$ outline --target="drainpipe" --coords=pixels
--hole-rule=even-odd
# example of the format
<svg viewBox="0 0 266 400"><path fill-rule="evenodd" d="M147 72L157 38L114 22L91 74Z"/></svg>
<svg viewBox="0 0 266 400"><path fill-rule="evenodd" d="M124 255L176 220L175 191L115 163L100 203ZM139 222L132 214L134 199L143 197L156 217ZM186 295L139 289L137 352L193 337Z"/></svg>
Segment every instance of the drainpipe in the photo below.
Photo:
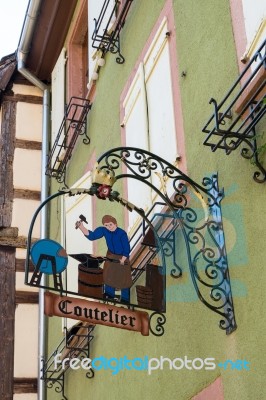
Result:
<svg viewBox="0 0 266 400"><path fill-rule="evenodd" d="M50 88L41 81L25 67L27 57L30 51L30 47L42 0L30 0L26 14L19 42L17 53L17 67L19 72L30 82L41 90L43 91L43 107L42 130L42 151L41 174L41 203L48 197L48 178L45 174L45 169L49 147L49 143L48 141L50 129ZM47 322L44 313L44 289L39 289L39 327L38 362L38 400L46 400L46 389L44 380L41 379L42 371L42 360L44 360L46 351L46 328ZM47 207L44 208L41 214L41 227L40 238L47 238ZM41 284L46 286L46 278L44 273Z"/></svg>

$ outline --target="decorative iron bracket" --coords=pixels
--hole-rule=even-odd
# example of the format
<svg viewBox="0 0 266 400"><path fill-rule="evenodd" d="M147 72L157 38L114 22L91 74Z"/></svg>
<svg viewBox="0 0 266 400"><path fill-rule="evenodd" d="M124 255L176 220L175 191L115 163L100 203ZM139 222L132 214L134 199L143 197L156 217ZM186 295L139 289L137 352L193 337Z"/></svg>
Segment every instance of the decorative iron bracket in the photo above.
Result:
<svg viewBox="0 0 266 400"><path fill-rule="evenodd" d="M98 169L104 177L114 175L116 180L124 178L139 180L152 188L161 198L177 221L182 231L186 246L189 266L192 281L198 297L202 303L222 317L218 326L228 334L235 330L236 326L233 303L223 229L220 203L225 193L218 188L218 176L214 175L210 178L204 178L202 185L198 184L174 166L156 155L141 149L129 147L119 147L111 150L102 155L97 161L99 165ZM152 184L150 180L153 172L161 177L162 189L160 190ZM192 194L200 201L201 205L199 209L190 207ZM164 324L162 314L159 314L156 331L161 332L162 326ZM172 193L166 188L166 179L171 179ZM123 171L122 165L127 167L127 172L115 175L115 171ZM174 277L180 277L180 274L170 273ZM201 222L205 215L204 223ZM102 187L98 187L99 192ZM109 193L106 197L110 197Z"/></svg>
<svg viewBox="0 0 266 400"><path fill-rule="evenodd" d="M209 204L209 218L202 221L201 216L197 209L187 208L181 211L180 217L183 234L187 250L188 262L193 285L200 301L210 309L218 314L222 317L219 324L220 328L226 330L227 335L233 332L237 327L235 319L229 272L225 243L220 202L224 196L223 192L218 189L218 176L214 175L209 178L205 178L203 182L208 188L209 193L217 200Z"/></svg>
<svg viewBox="0 0 266 400"><path fill-rule="evenodd" d="M223 149L228 156L233 151L237 149L240 145L244 145L241 151L241 155L245 158L250 160L257 166L258 170L254 174L253 179L258 183L262 183L266 181L266 170L261 159L261 149L265 149L266 145L258 142L263 142L261 135L256 132L259 123L262 119L266 111L265 82L266 58L266 40L265 40L247 65L244 70L228 92L222 101L218 104L216 100L212 98L210 101L214 107L214 112L204 127L203 132L208 133L203 144L210 147L214 153L217 149Z"/></svg>
<svg viewBox="0 0 266 400"><path fill-rule="evenodd" d="M119 54L116 58L116 62L120 64L124 63L125 59L122 55L120 49L120 32L124 25L129 10L133 0L125 0L121 6L121 0L115 0L113 7L110 0L105 0L98 19L94 19L95 23L95 28L92 37L92 47L102 51L104 54L109 51L114 54Z"/></svg>

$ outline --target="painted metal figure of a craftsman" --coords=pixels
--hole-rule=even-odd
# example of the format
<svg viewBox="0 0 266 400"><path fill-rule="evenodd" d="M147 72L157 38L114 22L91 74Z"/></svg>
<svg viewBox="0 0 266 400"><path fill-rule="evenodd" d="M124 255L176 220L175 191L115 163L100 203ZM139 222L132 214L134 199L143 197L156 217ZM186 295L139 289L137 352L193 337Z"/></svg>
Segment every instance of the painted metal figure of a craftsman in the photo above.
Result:
<svg viewBox="0 0 266 400"><path fill-rule="evenodd" d="M121 301L128 303L130 302L130 288L132 284L131 270L129 262L130 245L127 234L124 230L117 226L117 220L113 217L109 215L105 215L102 219L103 226L97 228L93 231L87 229L80 220L75 226L80 229L87 238L92 241L97 240L104 237L105 238L108 250L106 255L107 259L104 264L103 276L104 284L104 293L106 298L114 298L116 289L121 290Z"/></svg>

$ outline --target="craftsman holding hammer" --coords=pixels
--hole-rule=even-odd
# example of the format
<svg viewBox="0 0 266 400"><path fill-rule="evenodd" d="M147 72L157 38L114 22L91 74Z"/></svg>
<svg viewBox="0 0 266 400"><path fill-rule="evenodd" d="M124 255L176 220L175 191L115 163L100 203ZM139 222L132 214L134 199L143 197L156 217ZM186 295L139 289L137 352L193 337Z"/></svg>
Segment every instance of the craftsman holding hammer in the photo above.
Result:
<svg viewBox="0 0 266 400"><path fill-rule="evenodd" d="M103 226L97 228L93 231L88 230L83 224L83 222L88 223L82 214L80 217L80 221L76 222L76 229L79 228L88 239L92 241L97 240L104 237L105 238L108 250L106 256L107 259L104 264L103 276L105 285L105 297L114 298L115 294L115 289L121 289L121 301L128 303L130 302L130 288L132 284L131 269L129 263L130 244L129 243L128 237L125 231L117 226L117 220L113 217L109 215L105 215L102 219Z"/></svg>

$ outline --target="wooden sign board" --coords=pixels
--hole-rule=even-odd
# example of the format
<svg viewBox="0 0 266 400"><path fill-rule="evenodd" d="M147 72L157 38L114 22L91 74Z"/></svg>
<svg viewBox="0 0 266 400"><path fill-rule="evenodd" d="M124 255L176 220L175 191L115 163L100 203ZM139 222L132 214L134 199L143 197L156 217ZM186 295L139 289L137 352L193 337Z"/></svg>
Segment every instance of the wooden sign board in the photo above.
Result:
<svg viewBox="0 0 266 400"><path fill-rule="evenodd" d="M98 324L139 332L145 336L149 336L149 313L142 311L133 311L126 308L113 306L114 305L100 303L66 296L60 296L47 291L45 294L45 314L48 316L57 316L69 318L88 322L92 324Z"/></svg>

